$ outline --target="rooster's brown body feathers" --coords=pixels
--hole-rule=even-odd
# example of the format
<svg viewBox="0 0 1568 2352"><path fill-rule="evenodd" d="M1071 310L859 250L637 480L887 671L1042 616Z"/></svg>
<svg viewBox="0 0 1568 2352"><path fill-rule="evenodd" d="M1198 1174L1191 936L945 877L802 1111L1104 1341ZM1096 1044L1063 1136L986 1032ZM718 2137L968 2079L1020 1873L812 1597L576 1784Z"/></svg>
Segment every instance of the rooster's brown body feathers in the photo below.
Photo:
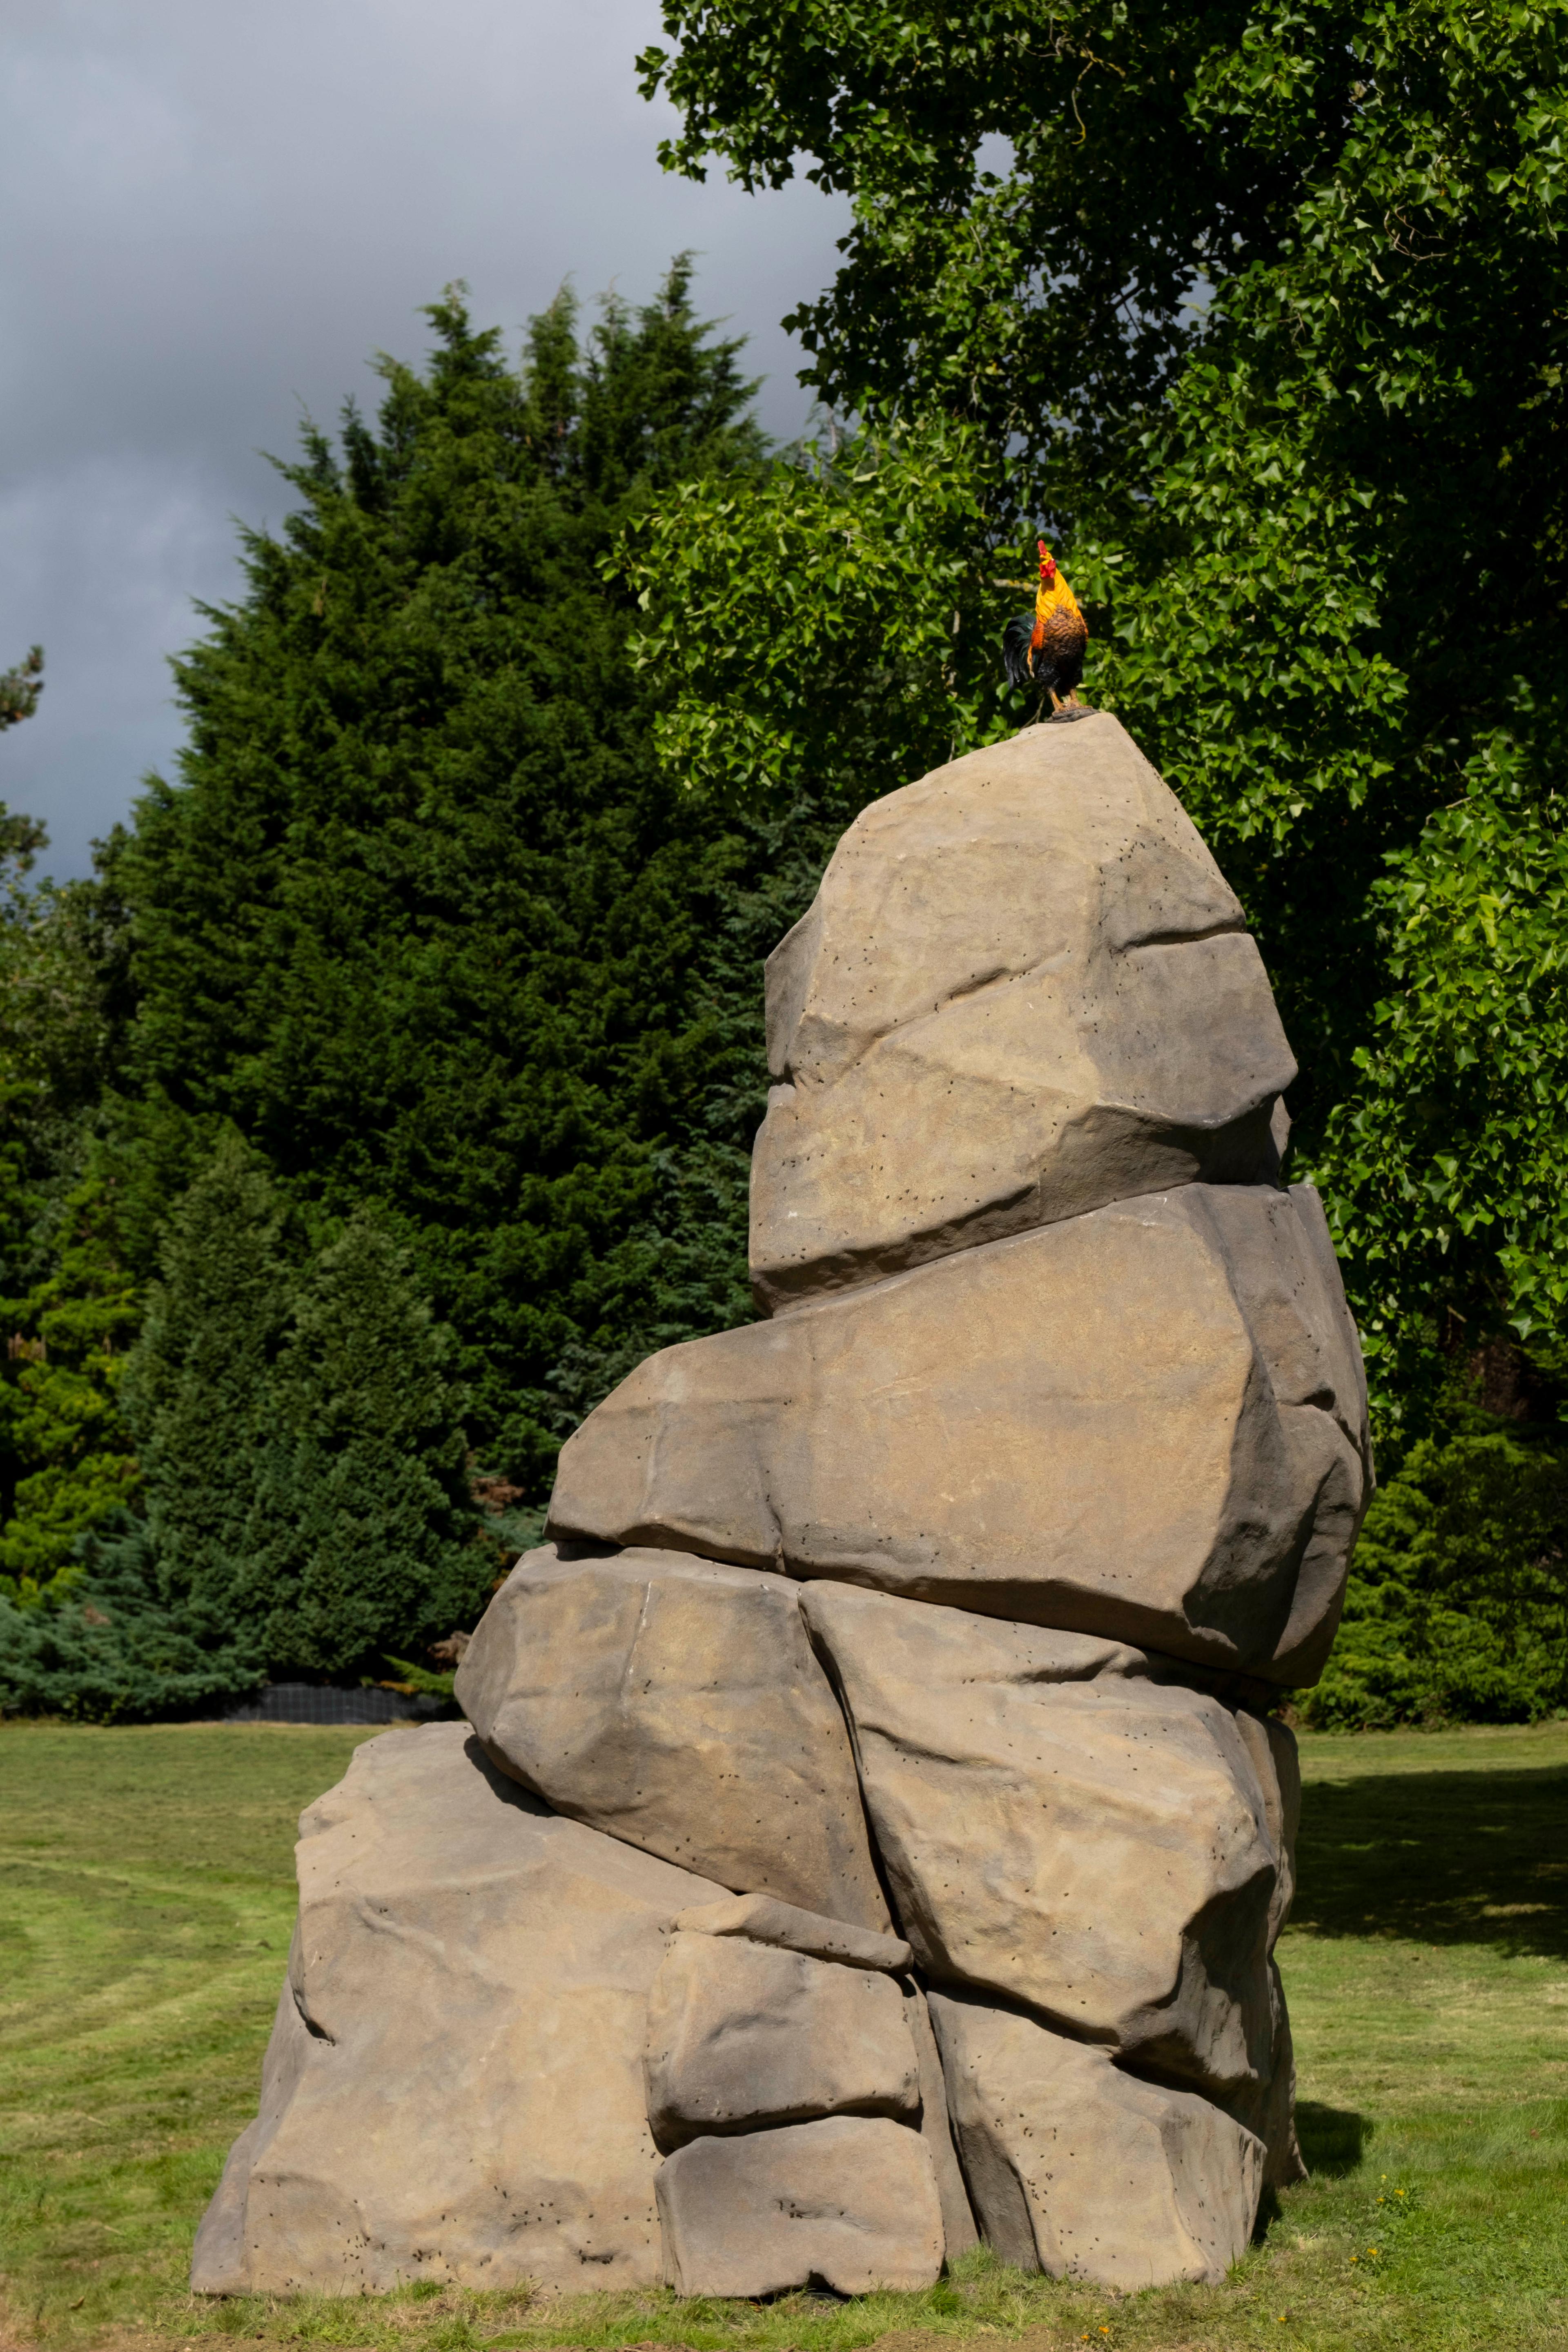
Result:
<svg viewBox="0 0 1568 2352"><path fill-rule="evenodd" d="M1047 693L1055 703L1073 696L1081 679L1088 638L1087 625L1079 606L1042 541L1040 545L1040 582L1034 613L1017 615L1005 625L1003 655L1009 682L1016 688L1035 687L1043 704Z"/></svg>

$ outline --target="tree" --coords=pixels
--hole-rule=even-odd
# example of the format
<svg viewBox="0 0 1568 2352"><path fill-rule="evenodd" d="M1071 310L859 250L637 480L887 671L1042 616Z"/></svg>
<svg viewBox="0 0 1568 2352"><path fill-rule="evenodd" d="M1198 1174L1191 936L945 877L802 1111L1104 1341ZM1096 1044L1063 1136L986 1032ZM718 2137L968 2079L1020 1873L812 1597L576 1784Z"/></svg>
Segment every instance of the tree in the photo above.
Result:
<svg viewBox="0 0 1568 2352"><path fill-rule="evenodd" d="M690 310L687 267L677 264L658 299L638 310L612 301L584 343L568 294L533 322L521 374L452 294L430 310L436 348L425 373L384 359L385 398L374 427L349 409L337 447L312 427L286 478L300 502L279 538L246 534L247 591L175 668L191 731L177 781L152 782L119 868L134 914L128 1089L150 1117L235 1124L316 1231L369 1207L410 1252L417 1288L457 1334L472 1440L483 1459L540 1495L557 1445L584 1412L649 1347L748 1315L743 1276L746 1153L763 1089L755 971L744 973L745 1019L736 1018L731 940L780 857L778 824L733 824L669 795L648 748L649 701L627 650L632 600L598 570L627 520L686 478L752 479L762 459L734 343L714 339Z"/></svg>
<svg viewBox="0 0 1568 2352"><path fill-rule="evenodd" d="M1329 1728L1384 1727L1409 1720L1530 1721L1558 1711L1568 1702L1568 1458L1548 1433L1488 1414L1464 1393L1449 1399L1441 1435L1416 1440L1374 1499L1357 1549L1344 1620L1323 1682L1305 1701L1309 1722Z"/></svg>
<svg viewBox="0 0 1568 2352"><path fill-rule="evenodd" d="M121 1402L143 1487L142 1514L124 1512L80 1536L73 1571L55 1576L49 1588L0 1601L0 1704L18 1711L46 1710L110 1720L188 1712L238 1697L261 1681L267 1662L258 1631L235 1606L267 1430L268 1382L289 1311L291 1279L282 1219L266 1174L237 1136L226 1137L172 1219L144 1321L126 1368Z"/></svg>
<svg viewBox="0 0 1568 2352"><path fill-rule="evenodd" d="M1562 12L1482 0L1327 0L1304 11L1251 0L1227 5L962 9L824 0L790 10L668 0L663 20L679 48L645 53L643 79L683 112L665 160L699 176L716 156L746 185L775 184L797 168L852 196L856 220L835 285L798 314L819 391L890 444L963 430L977 451L969 581L977 604L997 550L1038 520L1058 540L1092 626L1090 694L1120 712L1181 793L1249 906L1299 1053L1298 1167L1319 1174L1346 1245L1385 1433L1441 1389L1444 1333L1535 1335L1562 1328L1565 1240L1546 1169L1563 1153L1561 1095L1546 1070L1562 1001L1549 917L1563 855L1562 732L1568 711L1568 434L1564 430L1568 73ZM745 726L718 629L741 563L716 520L658 604L662 645L684 645L672 740L703 740L710 771L745 769ZM1445 943L1414 908L1446 906L1459 838L1469 919ZM949 664L954 744L975 740L976 686ZM842 603L827 532L798 602ZM1485 1134L1457 1180L1448 1115L1480 1115ZM1500 919L1517 943L1500 985L1487 925ZM924 640L922 748L942 665ZM1545 1033L1534 1072L1513 1043L1529 1025ZM1500 1055L1508 1069L1489 1092L1473 1074ZM871 691L881 648L868 646L861 675Z"/></svg>
<svg viewBox="0 0 1568 2352"><path fill-rule="evenodd" d="M972 430L938 419L855 437L830 453L808 444L743 490L708 479L684 483L629 527L622 562L646 618L637 658L660 693L653 741L673 787L731 811L780 811L814 803L843 824L868 800L1017 724L1023 699L1010 693L994 661L994 616L1019 598L991 575L1018 571L1016 545L985 546L982 520L998 475Z"/></svg>
<svg viewBox="0 0 1568 2352"><path fill-rule="evenodd" d="M138 1468L119 1402L121 1381L142 1318L142 1289L128 1265L117 1227L114 1181L101 1152L89 1145L89 1164L60 1195L34 1197L32 1220L16 1214L6 1223L28 1241L36 1281L3 1304L8 1333L5 1377L0 1383L0 1592L29 1605L61 1593L79 1579L79 1541L89 1529L134 1504L139 1489Z"/></svg>
<svg viewBox="0 0 1568 2352"><path fill-rule="evenodd" d="M158 1595L204 1646L219 1647L241 1636L261 1658L260 1627L240 1599L250 1573L255 1502L271 1435L271 1374L292 1318L296 1247L289 1247L286 1214L263 1165L233 1133L226 1135L172 1218L142 1327L129 1364L124 1402L146 1492L144 1543L154 1568Z"/></svg>
<svg viewBox="0 0 1568 2352"><path fill-rule="evenodd" d="M122 1035L124 914L106 869L95 883L31 884L26 877L48 837L39 823L0 808L0 1321L6 1340L0 1370L0 1593L30 1603L72 1580L78 1538L134 1497L137 1474L116 1401L119 1383L140 1318L140 1289L121 1234L128 1169L110 1171L95 1132L99 1103ZM41 691L42 655L38 649L0 681L0 730L30 714Z"/></svg>
<svg viewBox="0 0 1568 2352"><path fill-rule="evenodd" d="M298 1287L294 1311L271 1378L266 1446L230 1607L237 1620L254 1625L271 1672L315 1676L381 1672L390 1648L421 1646L479 1616L496 1578L496 1557L482 1547L465 1475L462 1398L448 1371L451 1344L411 1285L405 1254L363 1212L312 1259Z"/></svg>
<svg viewBox="0 0 1568 2352"><path fill-rule="evenodd" d="M111 1492L50 1582L20 1578L0 1602L0 1704L113 1718L153 1717L229 1701L270 1677L378 1675L389 1652L420 1646L479 1615L498 1568L467 1491L461 1394L447 1370L452 1346L411 1284L403 1252L363 1213L313 1253L259 1158L229 1129L174 1212L120 1397L138 1475L132 1492Z"/></svg>
<svg viewBox="0 0 1568 2352"><path fill-rule="evenodd" d="M18 880L29 871L38 850L47 845L47 831L37 820L12 811L0 802L0 878L8 899L13 898ZM0 674L0 734L34 714L42 692L43 648L35 646L21 663Z"/></svg>
<svg viewBox="0 0 1568 2352"><path fill-rule="evenodd" d="M0 674L0 733L35 713L42 692L43 651L41 646L34 646L19 664Z"/></svg>

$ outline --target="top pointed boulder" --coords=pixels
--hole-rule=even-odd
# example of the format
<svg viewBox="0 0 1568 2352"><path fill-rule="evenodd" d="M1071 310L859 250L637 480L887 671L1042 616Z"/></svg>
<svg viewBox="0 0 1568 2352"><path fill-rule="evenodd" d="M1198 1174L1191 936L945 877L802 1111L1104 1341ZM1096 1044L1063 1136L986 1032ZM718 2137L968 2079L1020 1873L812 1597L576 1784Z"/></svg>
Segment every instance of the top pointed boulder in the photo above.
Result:
<svg viewBox="0 0 1568 2352"><path fill-rule="evenodd" d="M839 843L813 906L767 961L767 1025L772 1089L752 1169L751 1270L759 1302L769 1309L881 1277L957 1250L1187 1181L1268 1181L1278 1167L1270 1115L1296 1069L1240 906L1177 800L1113 717L1099 713L1029 729L870 804Z"/></svg>

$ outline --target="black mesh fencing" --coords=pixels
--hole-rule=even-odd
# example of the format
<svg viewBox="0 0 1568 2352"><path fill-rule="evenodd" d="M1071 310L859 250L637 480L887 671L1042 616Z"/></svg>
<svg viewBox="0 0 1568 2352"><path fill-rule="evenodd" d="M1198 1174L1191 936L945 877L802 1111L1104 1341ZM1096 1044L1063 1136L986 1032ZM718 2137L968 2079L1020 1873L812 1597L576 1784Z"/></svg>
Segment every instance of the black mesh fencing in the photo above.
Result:
<svg viewBox="0 0 1568 2352"><path fill-rule="evenodd" d="M285 1682L267 1685L252 1699L226 1712L224 1720L234 1722L264 1722L331 1726L384 1725L405 1721L429 1720L444 1710L440 1701L406 1696L395 1691L378 1688L350 1688Z"/></svg>

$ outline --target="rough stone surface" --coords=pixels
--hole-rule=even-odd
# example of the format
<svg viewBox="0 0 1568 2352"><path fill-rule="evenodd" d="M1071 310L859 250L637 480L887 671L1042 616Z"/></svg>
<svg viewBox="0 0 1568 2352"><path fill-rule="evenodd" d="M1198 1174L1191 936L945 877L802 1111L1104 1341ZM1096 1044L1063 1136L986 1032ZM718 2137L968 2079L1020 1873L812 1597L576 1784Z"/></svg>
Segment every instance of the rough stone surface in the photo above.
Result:
<svg viewBox="0 0 1568 2352"><path fill-rule="evenodd" d="M1271 1958L1268 1966L1273 2029L1269 2072L1266 2081L1246 2086L1239 2095L1226 2103L1229 2114L1258 2137L1265 2149L1264 2185L1276 2189L1309 2177L1295 2129L1296 2080L1292 2041L1285 1993L1277 1962Z"/></svg>
<svg viewBox="0 0 1568 2352"><path fill-rule="evenodd" d="M692 1909L675 1920L676 1928L710 1936L738 1937L853 1967L886 1971L907 1969L912 1961L911 1948L903 1939L844 1924L767 1896L747 1895Z"/></svg>
<svg viewBox="0 0 1568 2352"><path fill-rule="evenodd" d="M738 1891L757 1891L877 1932L890 1925L872 1862L849 1745L837 1705L804 1632L795 1583L659 1550L563 1561L549 1548L525 1556L490 1604L457 1674L457 1695L492 1760L563 1812Z"/></svg>
<svg viewBox="0 0 1568 2352"><path fill-rule="evenodd" d="M758 1297L769 1306L882 1276L955 1249L1196 1179L1268 1179L1278 1164L1268 1129L1273 1101L1296 1075L1261 962L1237 902L1182 807L1113 717L1099 713L1067 730L1034 727L871 803L840 841L812 908L768 960L766 1015L773 1089L752 1161L751 1262Z"/></svg>
<svg viewBox="0 0 1568 2352"><path fill-rule="evenodd" d="M747 2131L842 2112L917 2119L921 2097L916 2053L900 1987L892 1978L739 1937L677 1932L651 1990L646 2060L649 2122L659 2147L670 2149L700 2134Z"/></svg>
<svg viewBox="0 0 1568 2352"><path fill-rule="evenodd" d="M1096 1678L1093 1643L824 1582L807 1588L805 1612L846 1702L868 1805L896 1907L919 1962L935 1982L975 1984L1025 2003L1077 2038L1108 2044L1135 2063L1223 2094L1266 2080L1273 2048L1267 1934L1279 1861L1256 1769L1231 1712L1215 1696L1145 1678L1152 1662L1106 1646Z"/></svg>
<svg viewBox="0 0 1568 2352"><path fill-rule="evenodd" d="M344 1780L303 1816L298 1855L300 1921L265 2068L260 2117L238 2139L196 2242L192 2284L209 2293L375 2292L419 2278L499 2288L529 2278L561 2288L647 2285L660 2276L655 2147L646 2117L643 2063L647 1999L676 1915L721 1894L721 1887L544 1810L488 1764L465 1725L395 1730L359 1748Z"/></svg>
<svg viewBox="0 0 1568 2352"><path fill-rule="evenodd" d="M905 1979L906 2017L917 2053L921 2106L921 2129L930 2153L942 2215L946 2259L950 2263L980 2242L980 2236L953 2142L944 2075L924 1992L910 1979Z"/></svg>
<svg viewBox="0 0 1568 2352"><path fill-rule="evenodd" d="M1263 1797L1269 1840L1279 1862L1268 1923L1268 1948L1271 1954L1289 1918L1295 1893L1295 1857L1301 1807L1301 1786L1299 1754L1293 1732L1276 1717L1262 1717L1244 1707L1235 1715L1237 1727L1247 1749Z"/></svg>
<svg viewBox="0 0 1568 2352"><path fill-rule="evenodd" d="M1322 1212L1268 1187L1187 1185L970 1250L864 1289L654 1355L592 1413L563 1449L549 1528L564 1540L668 1546L806 1578L825 1576L1017 1620L1082 1631L1291 1685L1314 1681L1331 1641L1366 1483L1360 1367L1305 1230ZM1250 1319L1257 1290L1264 1335Z"/></svg>
<svg viewBox="0 0 1568 2352"><path fill-rule="evenodd" d="M1293 1742L1268 1708L1322 1670L1372 1475L1365 1377L1321 1201L1279 1182L1293 1066L1242 911L1178 804L1112 719L1087 714L974 754L869 807L841 841L812 908L768 963L769 1108L752 1160L752 1265L767 1322L662 1352L621 1383L563 1448L543 1549L519 1564L465 1650L457 1691L473 1723L374 1742L303 1826L300 1920L254 2124L237 2143L197 2242L195 2284L214 2290L385 2287L411 2278L641 2286L659 2270L688 2294L923 2286L983 2229L1004 2257L1121 2288L1220 2277L1248 2242L1261 2187L1300 2178L1289 2023L1274 1947L1290 1909L1300 1786Z"/></svg>
<svg viewBox="0 0 1568 2352"><path fill-rule="evenodd" d="M846 2295L884 2288L918 2292L935 2283L942 2260L942 2217L929 2152L921 2134L888 2119L833 2117L775 2130L691 2141L667 2158L657 2178L668 2282L680 2294L758 2297L815 2284Z"/></svg>
<svg viewBox="0 0 1568 2352"><path fill-rule="evenodd" d="M1284 1987L1272 1952L1290 1913L1295 1887L1295 1853L1301 1800L1300 1764L1294 1734L1276 1717L1262 1718L1244 1709L1236 1714L1237 1726L1247 1746L1263 1792L1270 1841L1279 1857L1279 1868L1268 1916L1267 1937L1272 2026L1270 2060L1267 2081L1247 2086L1230 2104L1232 2112L1262 2139L1266 2147L1265 2186L1277 2189L1308 2177L1294 2127L1295 2074L1292 2041Z"/></svg>
<svg viewBox="0 0 1568 2352"><path fill-rule="evenodd" d="M1264 2150L1257 2137L1198 2095L1142 2082L1119 2069L1107 2053L1057 2034L1029 2017L967 1997L932 1991L929 2003L947 2075L953 2122L970 2188L987 2240L1005 2261L1128 2291L1180 2279L1218 2283L1248 2244L1262 2189Z"/></svg>

